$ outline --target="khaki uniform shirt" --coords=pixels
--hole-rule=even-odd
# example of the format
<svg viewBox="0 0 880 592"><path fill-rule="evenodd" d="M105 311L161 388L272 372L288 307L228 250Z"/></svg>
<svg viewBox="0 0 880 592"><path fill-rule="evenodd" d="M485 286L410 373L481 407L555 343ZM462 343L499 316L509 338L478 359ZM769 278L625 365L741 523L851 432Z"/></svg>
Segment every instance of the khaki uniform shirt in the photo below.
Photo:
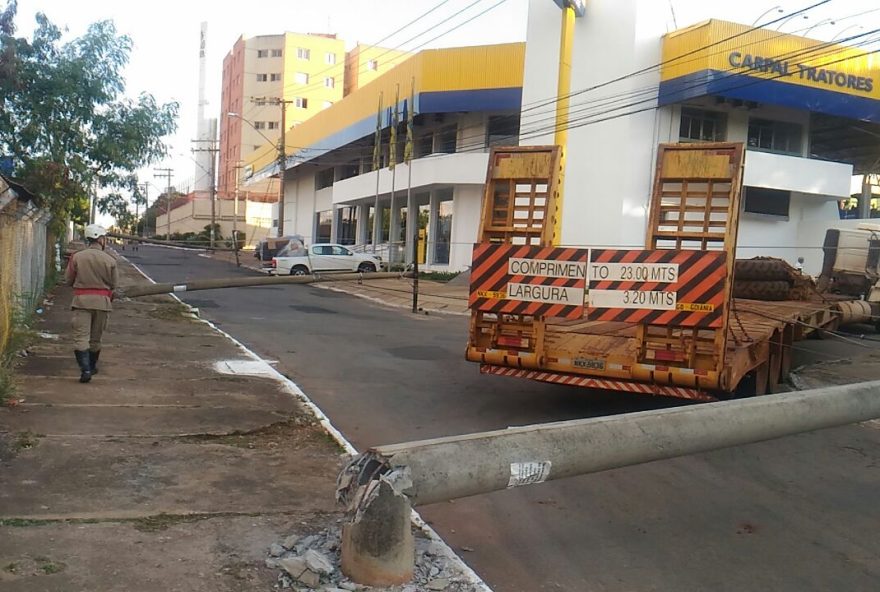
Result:
<svg viewBox="0 0 880 592"><path fill-rule="evenodd" d="M74 254L70 259L66 272L68 283L73 286L75 291L79 289L93 289L114 290L118 284L117 267L115 258L103 250L99 244L94 243L87 248ZM71 307L77 309L112 311L111 298L105 295L95 294L83 294L79 295L75 293Z"/></svg>

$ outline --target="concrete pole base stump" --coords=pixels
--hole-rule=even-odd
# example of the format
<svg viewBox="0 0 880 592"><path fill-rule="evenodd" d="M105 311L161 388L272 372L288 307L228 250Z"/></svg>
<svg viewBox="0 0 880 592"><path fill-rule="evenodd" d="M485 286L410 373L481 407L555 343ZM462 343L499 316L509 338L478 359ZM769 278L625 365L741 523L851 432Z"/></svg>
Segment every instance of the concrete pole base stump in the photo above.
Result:
<svg viewBox="0 0 880 592"><path fill-rule="evenodd" d="M411 504L406 496L395 491L387 481L381 480L372 483L355 513L351 522L342 527L341 567L344 574L359 584L370 586L387 586L407 583L413 578L415 557L415 543L411 528Z"/></svg>

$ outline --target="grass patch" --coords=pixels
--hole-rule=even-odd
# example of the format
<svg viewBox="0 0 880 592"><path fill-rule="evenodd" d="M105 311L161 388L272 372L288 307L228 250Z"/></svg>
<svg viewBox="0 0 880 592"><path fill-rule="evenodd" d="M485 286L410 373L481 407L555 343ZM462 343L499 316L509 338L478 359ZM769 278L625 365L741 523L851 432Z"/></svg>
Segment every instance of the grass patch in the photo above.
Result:
<svg viewBox="0 0 880 592"><path fill-rule="evenodd" d="M26 450L34 448L38 444L39 438L43 436L30 431L28 431L18 433L13 445L16 451Z"/></svg>
<svg viewBox="0 0 880 592"><path fill-rule="evenodd" d="M172 303L162 304L147 313L152 317L158 320L181 321L192 321L193 319L189 307L176 301Z"/></svg>
<svg viewBox="0 0 880 592"><path fill-rule="evenodd" d="M17 386L14 374L16 364L19 359L18 355L36 340L36 333L30 328L22 314L18 313L13 315L11 322L11 329L9 338L5 348L0 354L0 405L4 404L16 394Z"/></svg>
<svg viewBox="0 0 880 592"><path fill-rule="evenodd" d="M62 563L58 562L47 561L40 564L39 568L44 574L49 575L59 573L63 571L66 567L66 565Z"/></svg>
<svg viewBox="0 0 880 592"><path fill-rule="evenodd" d="M448 282L458 276L461 272L440 272L436 271L424 272L419 271L419 279L421 279L443 283Z"/></svg>

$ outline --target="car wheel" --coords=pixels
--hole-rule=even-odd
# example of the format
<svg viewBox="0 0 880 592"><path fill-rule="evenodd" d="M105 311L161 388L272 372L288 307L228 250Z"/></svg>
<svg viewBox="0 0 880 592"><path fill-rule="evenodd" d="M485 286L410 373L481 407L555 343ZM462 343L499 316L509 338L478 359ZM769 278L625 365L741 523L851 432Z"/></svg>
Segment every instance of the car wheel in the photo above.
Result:
<svg viewBox="0 0 880 592"><path fill-rule="evenodd" d="M376 271L376 266L371 263L364 262L360 264L358 268L358 272L363 273L371 273Z"/></svg>
<svg viewBox="0 0 880 592"><path fill-rule="evenodd" d="M309 274L309 271L307 267L303 265L297 265L290 270L290 275L297 276L304 276Z"/></svg>

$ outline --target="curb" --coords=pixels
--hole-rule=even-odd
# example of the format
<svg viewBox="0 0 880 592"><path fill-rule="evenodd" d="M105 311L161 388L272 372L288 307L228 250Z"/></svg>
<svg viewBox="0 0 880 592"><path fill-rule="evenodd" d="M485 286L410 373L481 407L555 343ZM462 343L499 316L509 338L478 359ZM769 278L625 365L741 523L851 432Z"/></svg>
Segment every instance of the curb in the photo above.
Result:
<svg viewBox="0 0 880 592"><path fill-rule="evenodd" d="M168 294L189 310L195 318L229 340L253 360L265 366L265 375L282 385L284 389L304 404L338 445L353 457L359 452L332 423L326 415L304 392L296 383L282 374L265 360L238 340L206 319L199 317L197 309L183 302L176 294ZM447 558L451 560L467 582L480 592L494 592L473 569L469 567L424 519L413 508L411 520L431 541L441 546ZM149 282L155 284L156 282L138 266L121 254L120 256Z"/></svg>

